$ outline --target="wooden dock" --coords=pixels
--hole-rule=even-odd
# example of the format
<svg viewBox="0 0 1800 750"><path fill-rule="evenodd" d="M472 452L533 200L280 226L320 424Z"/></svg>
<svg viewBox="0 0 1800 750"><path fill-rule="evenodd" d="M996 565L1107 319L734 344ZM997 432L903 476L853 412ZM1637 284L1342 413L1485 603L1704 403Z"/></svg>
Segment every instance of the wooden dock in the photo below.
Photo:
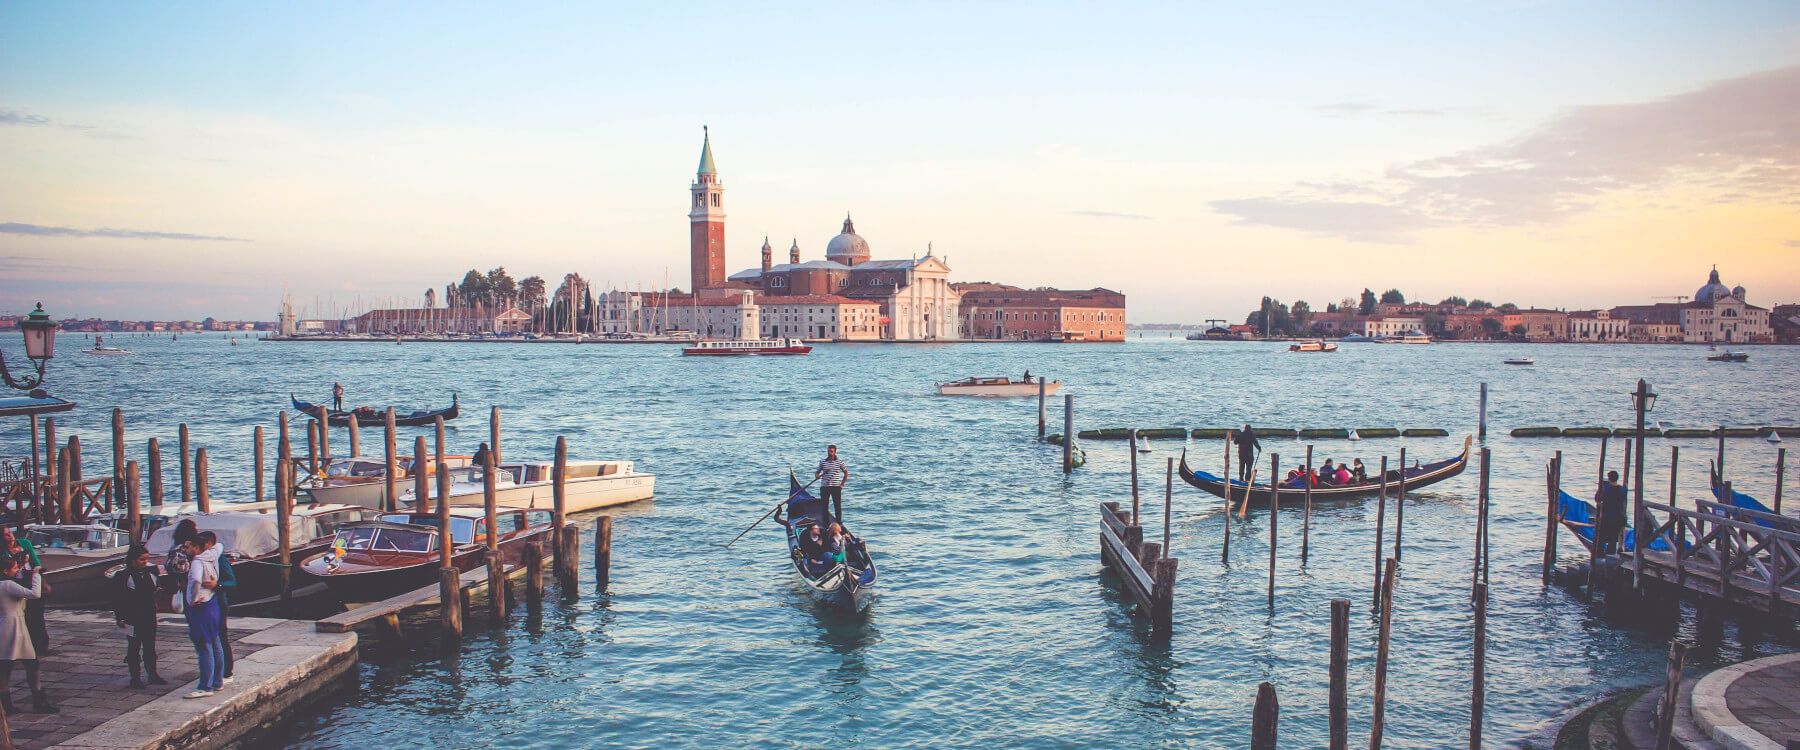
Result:
<svg viewBox="0 0 1800 750"><path fill-rule="evenodd" d="M1178 559L1164 557L1163 545L1153 542L1144 542L1142 526L1134 523L1130 513L1121 509L1118 502L1103 502L1101 506L1101 555L1103 563L1121 577L1123 588L1128 591L1151 621L1153 634L1166 638L1171 628L1173 599Z"/></svg>
<svg viewBox="0 0 1800 750"><path fill-rule="evenodd" d="M1734 507L1708 501L1697 501L1698 511L1645 502L1645 509L1665 516L1649 538L1637 541L1641 549L1622 551L1622 570L1630 570L1634 576L1672 586L1692 596L1743 606L1793 621L1800 612L1800 519Z"/></svg>
<svg viewBox="0 0 1800 750"><path fill-rule="evenodd" d="M315 629L319 632L340 633L349 631L360 625L379 620L393 632L398 632L398 616L408 610L440 605L440 585L435 582L427 586L380 601L360 606L315 622ZM488 568L484 565L459 574L459 590L466 603L472 590L488 586ZM509 577L524 571L524 566L510 565L503 570Z"/></svg>

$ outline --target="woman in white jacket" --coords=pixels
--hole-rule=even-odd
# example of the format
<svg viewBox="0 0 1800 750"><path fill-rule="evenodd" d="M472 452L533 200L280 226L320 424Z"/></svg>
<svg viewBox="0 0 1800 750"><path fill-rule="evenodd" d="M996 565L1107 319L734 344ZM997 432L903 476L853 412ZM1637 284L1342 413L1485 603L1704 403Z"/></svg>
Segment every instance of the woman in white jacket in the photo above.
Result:
<svg viewBox="0 0 1800 750"><path fill-rule="evenodd" d="M222 674L224 659L221 637L222 620L214 593L218 580L218 559L223 550L222 545L213 545L210 549L203 547L203 541L194 539L182 543L182 550L191 559L184 593L184 611L189 629L190 639L195 645L199 670L199 677L195 690L184 695L185 698L202 698L212 695L222 687Z"/></svg>
<svg viewBox="0 0 1800 750"><path fill-rule="evenodd" d="M10 693L14 663L21 662L25 665L27 680L32 696L32 711L40 713L56 713L57 709L49 703L47 695L40 685L39 663L25 619L25 601L39 599L41 590L41 575L34 571L27 572L28 585L21 585L14 577L19 575L21 567L19 560L0 551L0 705L9 713L15 712Z"/></svg>

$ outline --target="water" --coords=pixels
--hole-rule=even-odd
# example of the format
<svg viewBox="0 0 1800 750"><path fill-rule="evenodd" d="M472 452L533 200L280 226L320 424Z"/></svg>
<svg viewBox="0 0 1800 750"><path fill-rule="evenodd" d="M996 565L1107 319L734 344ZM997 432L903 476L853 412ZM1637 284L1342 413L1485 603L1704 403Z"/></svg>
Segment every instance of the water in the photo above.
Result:
<svg viewBox="0 0 1800 750"><path fill-rule="evenodd" d="M1611 620L1560 590L1540 587L1544 463L1562 449L1571 490L1591 494L1598 440L1510 440L1507 429L1532 425L1627 425L1636 377L1649 377L1660 396L1654 416L1672 426L1799 423L1800 349L1756 347L1748 364L1705 363L1703 349L1676 346L1348 345L1337 355L1288 355L1280 345L1147 339L1116 345L824 345L805 358L683 359L673 347L242 343L231 347L218 337L118 338L134 358L83 357L70 334L50 371L55 392L83 406L58 418L60 433L81 432L92 475L106 471L109 407L127 408L133 458L156 435L172 460L176 422L186 420L212 459L215 496L247 497L251 426L273 424L289 393L320 402L340 380L353 402L436 408L458 391L465 415L451 425L452 448L467 453L486 435L485 404L503 406L507 457L548 457L557 434L569 437L571 457L627 457L660 476L655 504L622 511L615 525L613 586L602 596L586 581L576 603L549 600L535 617L521 607L501 630L474 618L460 656L443 657L428 619L410 625L407 644L365 642L359 690L297 721L278 738L293 747L439 746L620 747L1244 747L1257 683L1270 680L1280 690L1283 747L1324 746L1329 599L1351 599L1351 737L1367 737L1377 620L1371 609L1375 502L1316 508L1308 566L1299 566L1300 512L1282 511L1277 605L1266 607L1268 511L1233 528L1231 565L1220 564L1221 500L1176 484L1172 554L1182 559L1172 641L1155 646L1097 560L1097 503L1129 499L1125 444L1088 442L1089 465L1064 479L1058 449L1035 443L1035 401L936 398L930 383L972 374L1044 373L1078 395L1078 426L1444 427L1454 438L1317 442L1316 459L1447 458L1475 428L1478 382L1489 381L1493 489L1487 738L1516 743L1599 693L1660 680L1670 634ZM1472 624L1468 598L1477 470L1409 499L1394 616L1386 746L1445 748L1467 736ZM845 618L813 607L786 566L778 528L766 523L729 550L719 547L783 497L788 465L807 473L827 442L838 443L854 474L845 498L848 522L869 540L881 566L883 592L865 618ZM1701 632L1688 620L1675 633L1703 642L1688 658L1700 668L1795 648L1768 635ZM1683 502L1701 496L1711 441L1650 440L1649 497L1666 499L1669 445L1681 445ZM1743 491L1771 497L1775 448L1756 438L1731 440L1728 469ZM1184 444L1161 440L1143 460L1145 518L1161 518L1162 467ZM1194 441L1194 465L1218 472L1220 442ZM24 452L25 426L17 419L0 436L0 455ZM1285 466L1303 457L1302 443L1270 440ZM1515 354L1537 357L1533 368L1499 365ZM1570 563L1579 549L1565 533L1559 547Z"/></svg>

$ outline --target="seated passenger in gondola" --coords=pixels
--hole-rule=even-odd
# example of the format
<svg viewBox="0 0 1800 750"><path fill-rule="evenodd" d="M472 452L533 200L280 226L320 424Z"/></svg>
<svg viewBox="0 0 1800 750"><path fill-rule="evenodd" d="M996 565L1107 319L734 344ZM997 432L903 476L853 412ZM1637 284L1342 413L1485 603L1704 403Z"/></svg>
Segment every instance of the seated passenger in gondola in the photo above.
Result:
<svg viewBox="0 0 1800 750"><path fill-rule="evenodd" d="M1297 466L1290 471L1282 482L1282 486L1290 488L1304 488L1305 484L1309 477L1308 473L1301 467Z"/></svg>
<svg viewBox="0 0 1800 750"><path fill-rule="evenodd" d="M831 524L829 532L824 535L824 549L829 559L836 563L843 563L849 540L841 525L835 522Z"/></svg>
<svg viewBox="0 0 1800 750"><path fill-rule="evenodd" d="M1354 482L1359 483L1366 483L1368 480L1366 469L1360 458L1355 458L1352 463L1351 474Z"/></svg>
<svg viewBox="0 0 1800 750"><path fill-rule="evenodd" d="M1353 477L1347 465L1339 464L1333 478L1335 484L1341 486L1346 486L1351 484Z"/></svg>
<svg viewBox="0 0 1800 750"><path fill-rule="evenodd" d="M1322 465L1318 474L1318 486L1331 486L1336 484L1336 468L1332 459L1327 459Z"/></svg>
<svg viewBox="0 0 1800 750"><path fill-rule="evenodd" d="M813 574L823 573L830 568L833 562L828 538L824 535L817 523L808 523L804 531L798 535L798 547L806 570Z"/></svg>

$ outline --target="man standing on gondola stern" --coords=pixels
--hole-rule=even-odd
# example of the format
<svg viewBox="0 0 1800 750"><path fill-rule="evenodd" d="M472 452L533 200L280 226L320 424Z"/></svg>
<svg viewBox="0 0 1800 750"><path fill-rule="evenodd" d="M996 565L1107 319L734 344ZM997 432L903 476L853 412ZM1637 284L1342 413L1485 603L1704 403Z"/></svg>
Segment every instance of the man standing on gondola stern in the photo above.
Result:
<svg viewBox="0 0 1800 750"><path fill-rule="evenodd" d="M826 457L819 462L814 478L821 481L820 499L830 504L834 518L842 520L841 510L843 486L849 477L849 473L845 464L838 456L836 445L828 445Z"/></svg>

